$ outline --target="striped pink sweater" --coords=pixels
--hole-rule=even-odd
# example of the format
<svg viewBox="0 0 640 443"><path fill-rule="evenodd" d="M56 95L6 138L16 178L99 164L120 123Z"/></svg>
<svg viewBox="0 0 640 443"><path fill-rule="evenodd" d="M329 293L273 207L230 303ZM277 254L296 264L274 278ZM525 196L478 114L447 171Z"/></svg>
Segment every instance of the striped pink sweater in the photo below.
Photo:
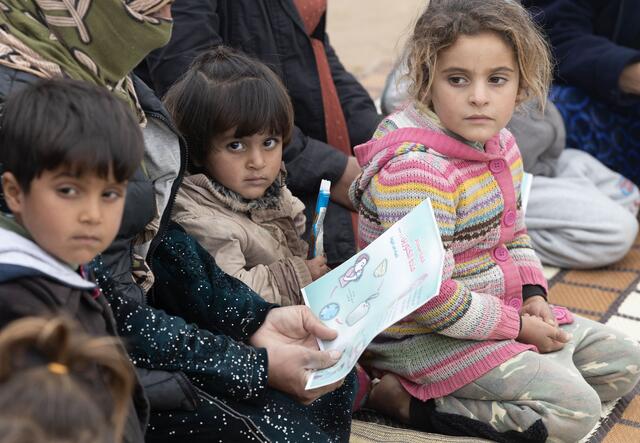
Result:
<svg viewBox="0 0 640 443"><path fill-rule="evenodd" d="M516 342L520 324L519 309L522 304L522 286L526 284L546 286L541 265L531 246L525 227L521 205L520 186L523 174L521 157L513 136L505 129L486 143L483 152L447 135L412 104L403 110L390 116L381 123L372 141L354 148L364 173L351 186L351 197L360 214L359 236L361 248L367 245L424 199L430 197L446 252L442 287L439 294L404 320L389 328L372 343L364 355L366 364L401 375L406 390L421 400L448 395L519 353L536 347Z"/></svg>

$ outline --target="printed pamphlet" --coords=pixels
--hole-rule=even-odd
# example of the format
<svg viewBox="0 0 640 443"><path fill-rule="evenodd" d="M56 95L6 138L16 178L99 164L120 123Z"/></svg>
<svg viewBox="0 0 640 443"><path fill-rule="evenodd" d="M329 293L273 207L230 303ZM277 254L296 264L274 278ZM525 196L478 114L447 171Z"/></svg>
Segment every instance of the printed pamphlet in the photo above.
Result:
<svg viewBox="0 0 640 443"><path fill-rule="evenodd" d="M304 300L318 318L328 326L338 331L338 337L332 341L318 341L321 349L326 350L336 349L343 351L340 360L332 367L316 371L309 378L306 389L312 389L330 384L343 378L349 373L366 347L380 332L406 317L439 293L444 259L444 251L430 200L426 199L364 249L344 263L302 289Z"/></svg>

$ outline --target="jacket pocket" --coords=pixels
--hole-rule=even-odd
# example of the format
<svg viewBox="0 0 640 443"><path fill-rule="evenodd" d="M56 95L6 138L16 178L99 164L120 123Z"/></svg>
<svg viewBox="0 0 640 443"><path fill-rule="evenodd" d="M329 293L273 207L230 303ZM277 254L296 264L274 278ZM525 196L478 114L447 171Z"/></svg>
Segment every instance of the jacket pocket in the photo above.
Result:
<svg viewBox="0 0 640 443"><path fill-rule="evenodd" d="M137 368L138 374L150 404L152 411L177 410L182 410L193 411L197 409L198 401L198 396L195 388L187 378L184 373L178 371L174 372L170 372L159 370L150 370L141 368Z"/></svg>

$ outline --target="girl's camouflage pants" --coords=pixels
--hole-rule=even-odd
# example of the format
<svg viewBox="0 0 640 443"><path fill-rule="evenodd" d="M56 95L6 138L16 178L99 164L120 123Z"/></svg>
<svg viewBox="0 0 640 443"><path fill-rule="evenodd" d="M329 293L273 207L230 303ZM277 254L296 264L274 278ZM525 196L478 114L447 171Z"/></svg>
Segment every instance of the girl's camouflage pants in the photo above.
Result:
<svg viewBox="0 0 640 443"><path fill-rule="evenodd" d="M575 315L575 322L560 327L574 335L562 350L547 354L540 354L530 351L524 352L490 371L480 378L449 395L435 400L437 411L461 415L487 423L500 432L513 430L522 432L541 419L547 429L549 442L576 442L591 431L599 419L601 412L601 401L611 400L623 396L632 390L640 377L640 347L637 341L610 327Z"/></svg>

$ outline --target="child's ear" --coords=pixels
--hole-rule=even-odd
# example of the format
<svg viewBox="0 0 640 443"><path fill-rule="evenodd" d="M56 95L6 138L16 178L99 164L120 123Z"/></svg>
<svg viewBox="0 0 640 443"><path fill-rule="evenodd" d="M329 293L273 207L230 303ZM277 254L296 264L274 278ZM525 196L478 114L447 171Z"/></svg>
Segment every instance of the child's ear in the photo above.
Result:
<svg viewBox="0 0 640 443"><path fill-rule="evenodd" d="M15 176L10 172L4 172L1 177L2 187L3 194L8 207L14 215L19 215L22 211L22 206L24 202L24 193Z"/></svg>

